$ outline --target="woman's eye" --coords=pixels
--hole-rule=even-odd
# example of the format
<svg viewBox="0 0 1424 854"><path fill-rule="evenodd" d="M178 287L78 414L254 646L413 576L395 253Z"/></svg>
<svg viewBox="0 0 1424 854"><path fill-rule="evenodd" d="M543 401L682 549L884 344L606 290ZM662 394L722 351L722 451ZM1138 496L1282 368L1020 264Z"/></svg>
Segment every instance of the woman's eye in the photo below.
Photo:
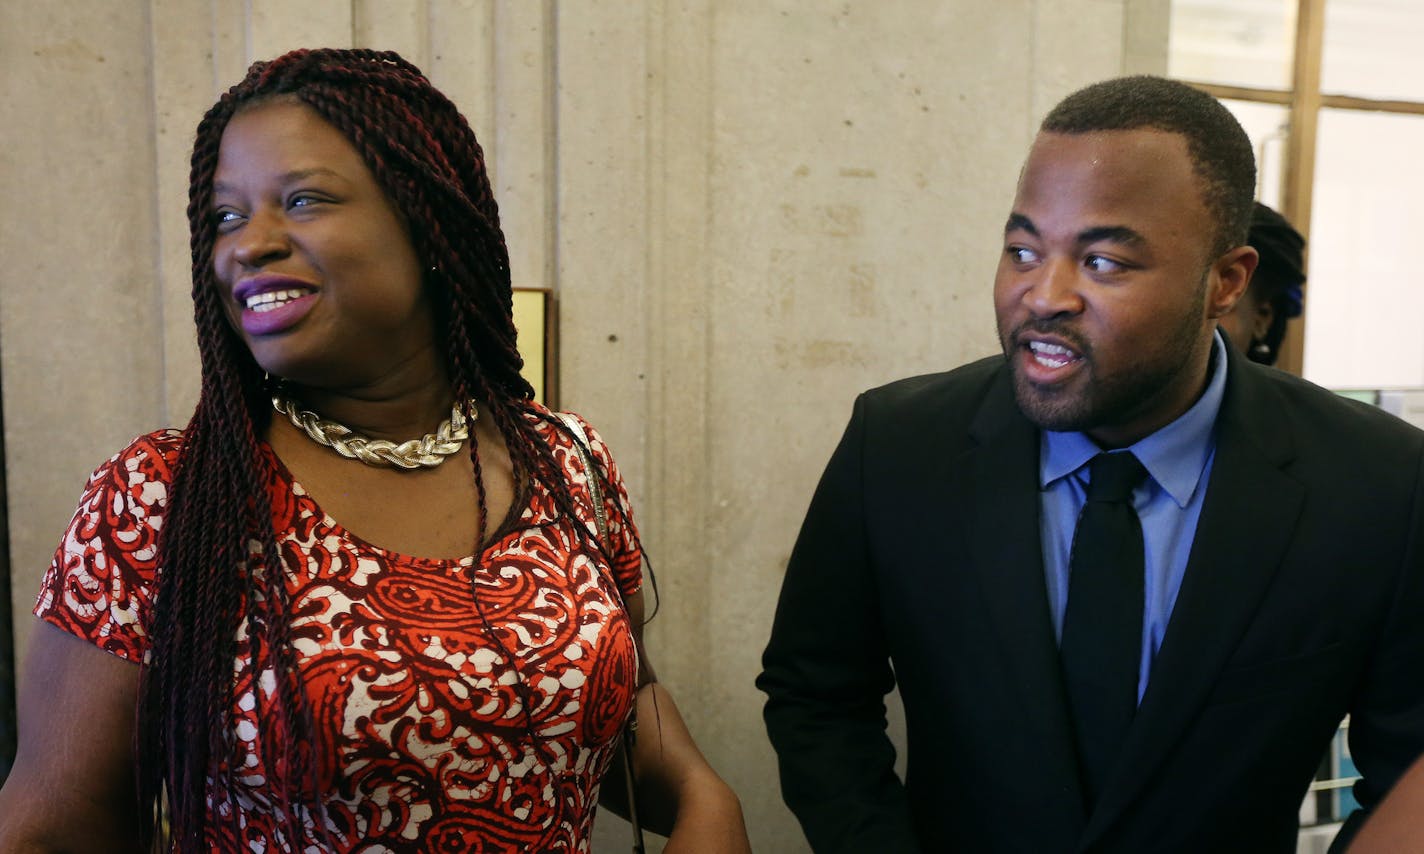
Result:
<svg viewBox="0 0 1424 854"><path fill-rule="evenodd" d="M215 226L220 230L226 230L242 220L242 216L235 211L228 209L219 209L211 214L211 219Z"/></svg>
<svg viewBox="0 0 1424 854"><path fill-rule="evenodd" d="M303 194L293 195L289 201L289 207L308 207L319 203L323 200L311 194Z"/></svg>

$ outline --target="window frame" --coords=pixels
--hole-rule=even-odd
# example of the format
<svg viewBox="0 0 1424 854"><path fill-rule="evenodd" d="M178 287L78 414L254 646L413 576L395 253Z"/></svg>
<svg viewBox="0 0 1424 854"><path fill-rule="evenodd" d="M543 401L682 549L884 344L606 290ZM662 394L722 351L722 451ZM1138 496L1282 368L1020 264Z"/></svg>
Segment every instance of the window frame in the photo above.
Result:
<svg viewBox="0 0 1424 854"><path fill-rule="evenodd" d="M1326 4L1330 0L1298 0L1290 89L1225 85L1189 79L1181 80L1219 98L1284 106L1288 109L1281 212L1301 233L1309 238L1317 151L1317 137L1321 110L1327 108L1424 116L1424 102L1403 100L1376 99L1323 93L1321 89ZM1308 295L1300 316L1289 321L1278 359L1278 367L1297 375L1302 374L1304 349L1304 319L1311 306ZM1306 268L1309 272L1309 252L1307 247Z"/></svg>

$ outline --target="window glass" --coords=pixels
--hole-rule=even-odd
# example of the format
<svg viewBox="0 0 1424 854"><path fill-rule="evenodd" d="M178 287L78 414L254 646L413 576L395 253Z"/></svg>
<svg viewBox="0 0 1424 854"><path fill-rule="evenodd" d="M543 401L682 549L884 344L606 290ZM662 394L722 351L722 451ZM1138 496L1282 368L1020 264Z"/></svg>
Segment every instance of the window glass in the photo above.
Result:
<svg viewBox="0 0 1424 854"><path fill-rule="evenodd" d="M1291 86L1297 0L1172 0L1169 32L1168 73L1174 78L1216 84L1285 90Z"/></svg>
<svg viewBox="0 0 1424 854"><path fill-rule="evenodd" d="M1226 99L1221 101L1231 111L1247 132L1253 144L1257 163L1257 199L1279 211L1284 187L1284 165L1287 135L1289 130L1289 112L1286 107L1273 104Z"/></svg>
<svg viewBox="0 0 1424 854"><path fill-rule="evenodd" d="M1424 4L1416 0L1328 0L1326 6L1321 88L1324 93L1377 99L1424 101L1424 51L1419 50L1424 41Z"/></svg>
<svg viewBox="0 0 1424 854"><path fill-rule="evenodd" d="M1424 116L1323 109L1320 118L1309 244L1309 279L1305 288L1306 320L1303 374L1310 380L1332 388L1386 388L1424 385L1424 336L1418 325L1424 314L1424 282L1416 259L1418 236L1424 228L1424 170L1417 168L1418 152L1424 151Z"/></svg>

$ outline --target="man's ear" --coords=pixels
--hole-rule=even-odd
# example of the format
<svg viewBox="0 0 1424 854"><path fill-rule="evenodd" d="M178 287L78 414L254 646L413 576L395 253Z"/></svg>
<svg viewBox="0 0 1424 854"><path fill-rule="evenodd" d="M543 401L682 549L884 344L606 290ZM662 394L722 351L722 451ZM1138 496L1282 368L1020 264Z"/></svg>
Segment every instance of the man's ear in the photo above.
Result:
<svg viewBox="0 0 1424 854"><path fill-rule="evenodd" d="M1257 250L1249 246L1239 246L1225 253L1216 260L1209 271L1209 283L1207 297L1207 313L1210 318L1219 318L1230 312L1240 298L1244 295L1259 261Z"/></svg>

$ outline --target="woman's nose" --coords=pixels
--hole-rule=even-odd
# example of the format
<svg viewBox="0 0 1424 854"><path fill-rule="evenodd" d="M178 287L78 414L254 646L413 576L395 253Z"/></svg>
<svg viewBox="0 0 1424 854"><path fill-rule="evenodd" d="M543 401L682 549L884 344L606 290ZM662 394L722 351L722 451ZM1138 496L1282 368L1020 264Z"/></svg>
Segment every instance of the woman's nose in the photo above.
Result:
<svg viewBox="0 0 1424 854"><path fill-rule="evenodd" d="M247 267L259 267L277 258L284 257L290 252L290 238L279 216L262 212L254 212L240 230L233 248L234 256L237 261Z"/></svg>

